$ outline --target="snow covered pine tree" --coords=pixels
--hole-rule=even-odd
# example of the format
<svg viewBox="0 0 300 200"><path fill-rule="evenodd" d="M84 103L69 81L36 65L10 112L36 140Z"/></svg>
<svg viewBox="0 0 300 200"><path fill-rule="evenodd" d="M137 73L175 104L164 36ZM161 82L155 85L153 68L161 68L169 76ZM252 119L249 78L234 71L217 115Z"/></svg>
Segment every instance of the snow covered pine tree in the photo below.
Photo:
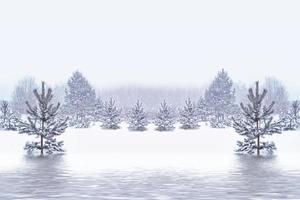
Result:
<svg viewBox="0 0 300 200"><path fill-rule="evenodd" d="M76 71L69 80L68 83L68 88L66 91L65 101L66 103L65 107L67 113L70 117L70 126L73 126L77 128L87 128L89 127L91 122L94 117L93 115L95 103L96 103L96 96L95 91L86 79L80 72Z"/></svg>
<svg viewBox="0 0 300 200"><path fill-rule="evenodd" d="M146 127L149 123L147 118L147 114L144 111L143 106L142 108L142 103L139 101L137 101L136 105L132 108L131 109L128 115L127 121L128 121L129 126L129 130L136 131L145 131L146 129Z"/></svg>
<svg viewBox="0 0 300 200"><path fill-rule="evenodd" d="M182 125L181 128L184 129L194 129L199 127L199 124L198 124L200 120L199 119L196 106L194 102L193 103L189 97L188 100L185 101L185 104L184 108L179 110L179 121Z"/></svg>
<svg viewBox="0 0 300 200"><path fill-rule="evenodd" d="M166 101L164 100L161 104L161 105L158 112L155 117L154 123L157 127L156 130L161 131L171 131L175 128L174 125L176 121L175 113L173 109L167 105Z"/></svg>
<svg viewBox="0 0 300 200"><path fill-rule="evenodd" d="M16 130L17 128L18 119L14 112L9 108L9 105L7 101L2 101L0 109L0 129L7 130Z"/></svg>
<svg viewBox="0 0 300 200"><path fill-rule="evenodd" d="M201 122L207 122L208 120L209 114L210 114L207 103L206 104L205 99L201 97L198 101L196 106L197 110L197 113L199 118Z"/></svg>
<svg viewBox="0 0 300 200"><path fill-rule="evenodd" d="M223 68L217 75L205 93L205 102L206 102L210 112L210 120L209 118L210 123L213 128L223 128L226 126L230 126L231 124L231 118L233 113L233 109L235 100L235 93L233 87L233 82L226 71Z"/></svg>
<svg viewBox="0 0 300 200"><path fill-rule="evenodd" d="M271 116L273 113L273 107L276 102L273 102L268 106L263 105L263 101L267 93L267 90L263 90L262 94L260 94L259 89L259 82L256 82L255 94L251 87L249 90L248 98L250 102L246 107L242 102L240 105L243 113L244 119L233 119L234 123L233 126L237 133L245 137L243 141L237 141L238 148L236 151L240 153L254 154L256 149L257 155L260 155L260 151L264 150L268 153L272 153L276 148L274 142L263 142L260 140L267 135L271 135L275 133L281 133L281 121L273 122L273 117Z"/></svg>
<svg viewBox="0 0 300 200"><path fill-rule="evenodd" d="M64 132L67 127L67 119L63 120L56 119L60 105L59 102L56 106L51 103L53 97L52 90L49 88L46 93L45 88L45 84L46 83L42 82L42 87L40 95L36 89L33 91L35 96L37 100L37 106L33 106L26 102L28 108L27 111L28 115L27 122L20 121L19 134L37 135L35 136L40 139L40 141L32 142L27 142L25 148L29 154L36 150L40 150L41 155L43 155L45 150L47 154L51 154L55 152L63 152L62 145L63 147L63 141L57 141L55 137L60 135Z"/></svg>
<svg viewBox="0 0 300 200"><path fill-rule="evenodd" d="M118 109L115 105L115 99L114 101L111 97L110 100L107 102L105 102L102 114L101 119L102 124L101 127L107 129L118 129L120 128L119 124L121 123L121 116L120 118L121 113L121 109Z"/></svg>
<svg viewBox="0 0 300 200"><path fill-rule="evenodd" d="M300 105L299 101L293 101L290 109L287 113L283 120L285 124L284 126L284 130L297 130L295 129L299 128L300 122Z"/></svg>
<svg viewBox="0 0 300 200"><path fill-rule="evenodd" d="M100 122L101 120L102 113L104 108L103 101L99 98L98 97L95 104L94 117L94 121L96 122Z"/></svg>

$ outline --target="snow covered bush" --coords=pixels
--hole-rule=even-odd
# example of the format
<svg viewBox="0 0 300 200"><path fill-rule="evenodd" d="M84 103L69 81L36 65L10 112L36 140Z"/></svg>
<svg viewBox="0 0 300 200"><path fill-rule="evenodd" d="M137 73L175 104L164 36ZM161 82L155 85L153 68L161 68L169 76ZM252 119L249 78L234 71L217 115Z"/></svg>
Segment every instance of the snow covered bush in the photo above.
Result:
<svg viewBox="0 0 300 200"><path fill-rule="evenodd" d="M210 115L209 120L213 128L223 128L226 126L230 126L231 124L231 119L233 112L233 107L235 100L235 95L233 86L233 82L226 71L223 68L222 71L218 72L217 76L216 77L205 92L205 101L209 110Z"/></svg>
<svg viewBox="0 0 300 200"><path fill-rule="evenodd" d="M40 151L41 155L43 155L45 150L47 154L51 154L55 152L63 152L63 141L57 141L55 137L60 135L64 132L67 127L67 119L61 120L57 118L58 111L60 107L59 103L56 105L52 104L53 95L51 89L45 90L45 84L46 83L42 82L42 88L40 94L35 88L34 93L37 100L37 105L32 105L28 102L26 102L27 108L28 117L26 122L20 121L19 133L22 134L35 135L40 141L27 142L25 149L29 154L36 150Z"/></svg>
<svg viewBox="0 0 300 200"><path fill-rule="evenodd" d="M295 129L299 128L300 122L300 105L299 101L293 101L290 109L284 117L283 116L284 125L283 129L286 130L297 130Z"/></svg>
<svg viewBox="0 0 300 200"><path fill-rule="evenodd" d="M198 117L201 122L205 122L208 121L208 118L210 114L208 106L204 98L201 97L198 101L196 105L197 113Z"/></svg>
<svg viewBox="0 0 300 200"><path fill-rule="evenodd" d="M242 102L240 105L243 113L243 119L234 119L234 123L233 126L237 133L244 137L244 141L238 141L237 143L238 147L237 152L242 153L255 154L255 150L259 156L261 150L265 150L266 152L271 153L276 149L274 142L261 141L265 136L274 134L275 133L281 133L281 121L273 122L273 116L272 118L274 102L267 106L263 104L264 99L267 93L267 90L263 90L261 95L259 89L259 84L257 81L255 91L254 93L252 88L249 89L248 100L249 98L249 104L245 106Z"/></svg>
<svg viewBox="0 0 300 200"><path fill-rule="evenodd" d="M102 124L101 127L107 129L118 129L120 128L119 124L121 123L121 109L118 109L115 104L115 99L114 101L111 97L110 100L104 104L103 110L102 114L101 119Z"/></svg>
<svg viewBox="0 0 300 200"><path fill-rule="evenodd" d="M1 102L0 113L0 129L5 130L17 130L18 120L17 116L15 114L9 107L9 105L7 101L3 101Z"/></svg>
<svg viewBox="0 0 300 200"><path fill-rule="evenodd" d="M80 72L76 71L68 81L68 87L66 91L65 101L66 105L64 110L70 119L70 126L74 126L76 128L88 128L90 125L94 117L94 107L96 103L96 96L95 91L86 79Z"/></svg>
<svg viewBox="0 0 300 200"><path fill-rule="evenodd" d="M156 130L161 131L171 131L175 128L174 125L176 122L176 118L174 110L169 106L167 104L165 100L161 103L161 105L155 117L154 123L157 127Z"/></svg>
<svg viewBox="0 0 300 200"><path fill-rule="evenodd" d="M185 101L185 105L184 108L179 110L179 121L181 124L181 128L184 129L194 129L199 127L199 121L200 121L198 116L197 109L197 108L194 102L192 102L190 98L189 99Z"/></svg>
<svg viewBox="0 0 300 200"><path fill-rule="evenodd" d="M132 108L131 109L128 114L127 121L129 125L129 130L138 131L145 131L146 129L146 127L149 123L147 118L147 114L144 111L143 106L142 108L142 103L139 101L137 101L136 105Z"/></svg>
<svg viewBox="0 0 300 200"><path fill-rule="evenodd" d="M94 120L95 122L99 122L101 121L101 117L103 112L104 107L103 102L100 98L97 98L94 108L94 114L93 112Z"/></svg>

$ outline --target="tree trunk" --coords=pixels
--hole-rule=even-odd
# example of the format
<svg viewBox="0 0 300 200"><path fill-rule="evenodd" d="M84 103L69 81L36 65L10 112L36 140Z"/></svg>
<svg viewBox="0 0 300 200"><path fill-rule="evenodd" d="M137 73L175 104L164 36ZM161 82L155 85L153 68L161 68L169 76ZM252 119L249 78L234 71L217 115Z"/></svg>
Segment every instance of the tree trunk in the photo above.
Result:
<svg viewBox="0 0 300 200"><path fill-rule="evenodd" d="M257 154L259 157L260 153L260 136L258 136L257 141L258 145L257 146Z"/></svg>
<svg viewBox="0 0 300 200"><path fill-rule="evenodd" d="M41 155L43 155L43 136L41 134Z"/></svg>
<svg viewBox="0 0 300 200"><path fill-rule="evenodd" d="M42 121L42 129L41 142L41 155L43 155L43 150L44 146L43 148L44 144L43 146L43 140L44 134L43 136L44 132L44 121Z"/></svg>
<svg viewBox="0 0 300 200"><path fill-rule="evenodd" d="M260 135L258 133L259 126L259 122L257 120L256 125L256 131L258 135L257 138L257 156L261 155L260 154Z"/></svg>

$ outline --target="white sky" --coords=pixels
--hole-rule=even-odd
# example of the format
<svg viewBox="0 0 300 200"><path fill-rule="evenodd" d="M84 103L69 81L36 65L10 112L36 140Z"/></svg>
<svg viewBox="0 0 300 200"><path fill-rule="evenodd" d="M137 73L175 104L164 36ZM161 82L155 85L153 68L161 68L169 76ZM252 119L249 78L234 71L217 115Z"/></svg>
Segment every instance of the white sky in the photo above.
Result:
<svg viewBox="0 0 300 200"><path fill-rule="evenodd" d="M293 98L300 98L300 26L300 1L253 0L249 1L235 0L183 1L169 0L153 0L149 1L137 0L117 1L113 0L99 1L54 0L48 1L34 0L10 0L0 2L0 98L8 98L15 83L26 75L34 76L39 79L43 79L52 84L66 81L73 71L79 69L95 86L102 87L129 84L180 86L199 86L210 81L223 66L229 72L234 81L250 82L269 76L275 76L285 83Z"/></svg>

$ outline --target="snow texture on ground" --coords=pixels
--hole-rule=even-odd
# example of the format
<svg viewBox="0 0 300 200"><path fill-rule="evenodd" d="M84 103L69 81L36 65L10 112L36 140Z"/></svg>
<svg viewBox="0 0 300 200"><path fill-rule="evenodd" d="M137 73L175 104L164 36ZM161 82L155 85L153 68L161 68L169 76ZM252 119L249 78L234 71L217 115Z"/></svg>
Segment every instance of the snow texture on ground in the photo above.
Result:
<svg viewBox="0 0 300 200"><path fill-rule="evenodd" d="M43 158L35 156L27 156L22 149L26 141L34 138L12 132L0 132L0 199L10 200L15 199L109 199L205 199L299 199L300 177L300 131L288 132L267 138L275 141L278 149L272 157L257 158L252 156L239 156L233 153L239 136L231 129L212 129L203 125L197 130L185 130L177 129L172 132L155 132L153 126L148 126L148 131L142 132L131 132L126 129L127 124L122 124L123 128L119 130L104 130L97 126L86 129L70 129L61 137L65 142L66 153Z"/></svg>

